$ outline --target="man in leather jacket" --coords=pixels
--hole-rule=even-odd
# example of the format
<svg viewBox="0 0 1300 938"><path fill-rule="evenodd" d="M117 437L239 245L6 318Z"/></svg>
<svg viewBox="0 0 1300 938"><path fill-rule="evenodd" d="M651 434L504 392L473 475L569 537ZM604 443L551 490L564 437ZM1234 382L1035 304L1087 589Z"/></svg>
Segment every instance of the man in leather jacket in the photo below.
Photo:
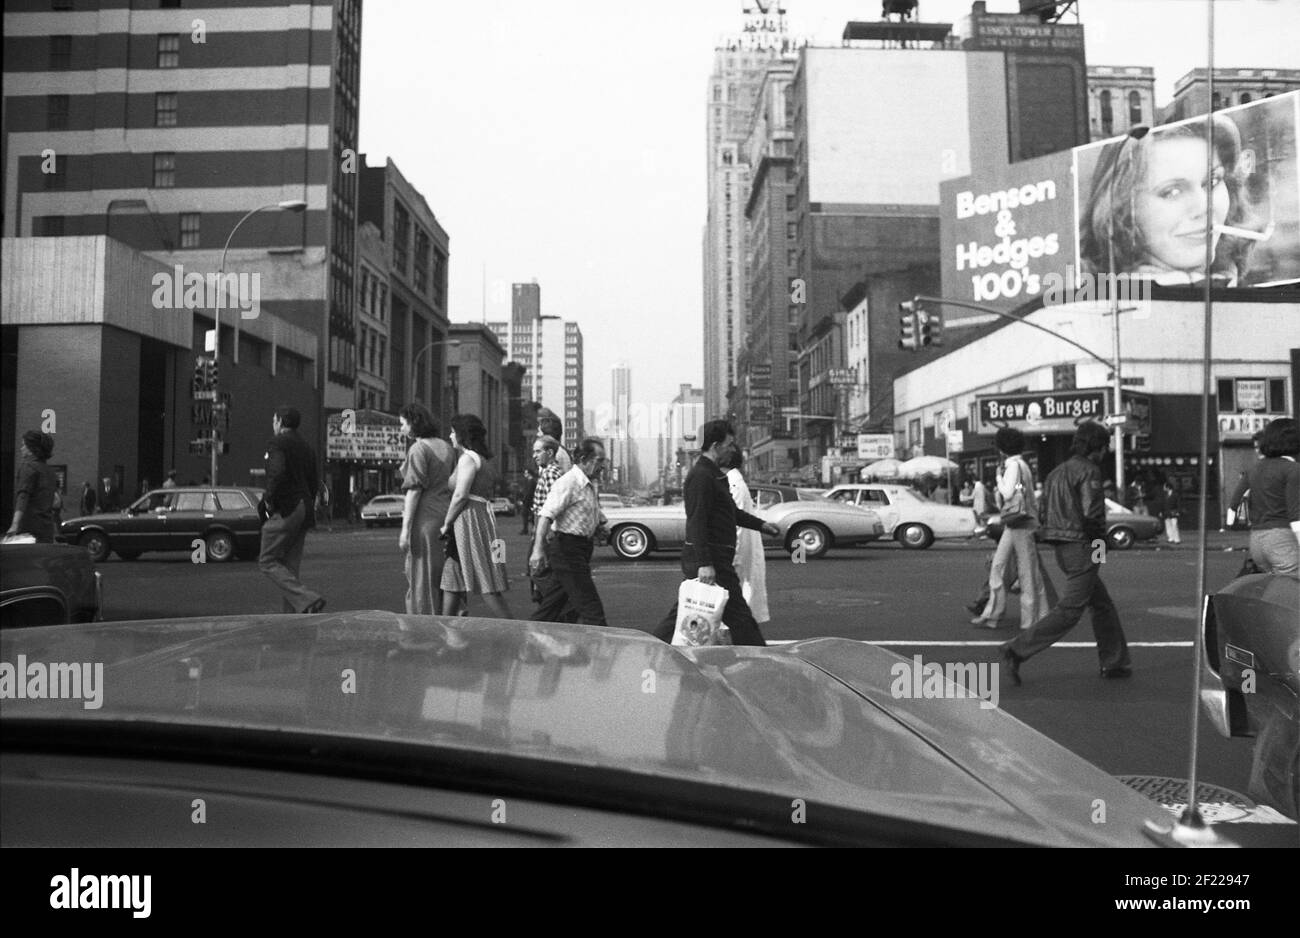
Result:
<svg viewBox="0 0 1300 938"><path fill-rule="evenodd" d="M1024 661L1055 643L1078 624L1086 608L1090 611L1100 659L1101 677L1122 678L1132 675L1126 640L1117 611L1099 575L1106 548L1105 502L1099 466L1108 451L1110 433L1095 421L1079 425L1072 442L1072 457L1048 474L1043 497L1043 522L1039 539L1054 545L1057 563L1068 579L1061 600L1047 615L1001 648L1001 658L1013 684L1020 685L1019 667Z"/></svg>

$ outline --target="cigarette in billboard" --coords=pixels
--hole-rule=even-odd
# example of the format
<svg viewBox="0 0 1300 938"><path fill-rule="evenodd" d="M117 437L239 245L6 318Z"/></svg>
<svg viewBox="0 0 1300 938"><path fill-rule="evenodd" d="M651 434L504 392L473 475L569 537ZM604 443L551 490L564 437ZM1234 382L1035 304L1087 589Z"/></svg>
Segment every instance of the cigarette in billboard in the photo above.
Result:
<svg viewBox="0 0 1300 938"><path fill-rule="evenodd" d="M1271 222L1264 231L1260 232L1231 226L1221 225L1215 226L1214 230L1220 234L1257 241L1266 241L1273 235L1276 226Z"/></svg>

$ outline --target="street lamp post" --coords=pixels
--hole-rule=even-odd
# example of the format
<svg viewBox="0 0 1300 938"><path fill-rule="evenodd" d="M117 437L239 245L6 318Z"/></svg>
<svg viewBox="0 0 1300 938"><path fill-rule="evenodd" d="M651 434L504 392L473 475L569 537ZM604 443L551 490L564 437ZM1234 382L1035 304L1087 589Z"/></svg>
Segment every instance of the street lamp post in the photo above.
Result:
<svg viewBox="0 0 1300 938"><path fill-rule="evenodd" d="M1140 125L1131 128L1121 141L1110 176L1108 187L1108 198L1109 206L1107 224L1108 260L1107 283L1110 301L1110 314L1112 319L1113 353L1114 364L1112 369L1114 414L1118 416L1124 413L1122 394L1119 303L1118 288L1114 257L1114 219L1115 215L1114 194L1116 178L1125 149L1129 141L1140 139L1146 135L1149 128ZM1124 437L1123 423L1116 422L1114 429L1115 477L1117 497L1122 501L1125 496L1126 484L1123 447Z"/></svg>
<svg viewBox="0 0 1300 938"><path fill-rule="evenodd" d="M224 269L229 248L235 234L244 222L259 212L272 210L302 213L307 207L307 202L300 200L287 200L257 207L244 215L232 229L225 242L219 263L218 288L224 291ZM221 444L219 434L214 425L210 442L211 449L210 480L212 485L217 485L219 454ZM221 300L219 296L214 312L214 336L212 358L214 366L218 362L220 347L219 341Z"/></svg>
<svg viewBox="0 0 1300 938"><path fill-rule="evenodd" d="M416 402L416 383L419 376L419 362L424 353L438 346L457 347L462 343L458 340L447 340L443 339L427 344L417 352L412 361L412 366L410 398L412 402ZM440 412L439 417L444 416Z"/></svg>

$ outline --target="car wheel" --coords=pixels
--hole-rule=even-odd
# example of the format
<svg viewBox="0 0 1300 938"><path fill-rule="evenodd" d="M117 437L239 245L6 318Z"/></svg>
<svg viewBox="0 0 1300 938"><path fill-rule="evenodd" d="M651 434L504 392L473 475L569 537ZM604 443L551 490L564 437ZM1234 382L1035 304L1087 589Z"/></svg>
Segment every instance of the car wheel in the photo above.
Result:
<svg viewBox="0 0 1300 938"><path fill-rule="evenodd" d="M205 539L207 558L209 562L223 563L231 560L234 555L235 547L233 537L228 532L220 531L208 534Z"/></svg>
<svg viewBox="0 0 1300 938"><path fill-rule="evenodd" d="M616 555L625 560L633 560L638 559L650 552L652 543L651 535L648 530L638 525L626 525L616 529L612 534L610 542Z"/></svg>
<svg viewBox="0 0 1300 938"><path fill-rule="evenodd" d="M137 550L124 551L122 550L117 550L116 553L119 558L125 561L132 561L136 560L141 556L142 552Z"/></svg>
<svg viewBox="0 0 1300 938"><path fill-rule="evenodd" d="M83 534L78 542L86 551L91 560L96 563L105 561L108 557L110 552L109 541L107 535L99 531L91 531Z"/></svg>
<svg viewBox="0 0 1300 938"><path fill-rule="evenodd" d="M1127 550L1132 546L1135 540L1135 534L1133 530L1127 527L1120 526L1108 532L1107 539L1108 546L1112 549L1117 550Z"/></svg>
<svg viewBox="0 0 1300 938"><path fill-rule="evenodd" d="M895 537L905 549L921 550L926 549L934 542L933 532L923 524L912 523L903 526L896 532Z"/></svg>
<svg viewBox="0 0 1300 938"><path fill-rule="evenodd" d="M829 532L823 525L813 522L802 522L792 528L787 539L787 551L793 552L797 544L802 543L805 549L805 556L812 558L822 557L829 550L831 538Z"/></svg>

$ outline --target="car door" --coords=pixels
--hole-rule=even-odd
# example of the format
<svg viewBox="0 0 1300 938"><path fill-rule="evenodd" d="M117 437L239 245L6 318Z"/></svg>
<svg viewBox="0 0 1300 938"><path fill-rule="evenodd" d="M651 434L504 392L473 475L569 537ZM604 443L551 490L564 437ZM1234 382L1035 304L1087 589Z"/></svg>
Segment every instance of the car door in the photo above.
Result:
<svg viewBox="0 0 1300 938"><path fill-rule="evenodd" d="M179 550L188 550L192 548L194 539L201 538L216 515L217 506L214 492L187 491L176 494L172 507L166 518L166 549Z"/></svg>
<svg viewBox="0 0 1300 938"><path fill-rule="evenodd" d="M151 491L128 509L117 530L109 535L114 550L159 550L165 542L166 517L172 503L173 494L165 490Z"/></svg>
<svg viewBox="0 0 1300 938"><path fill-rule="evenodd" d="M900 509L898 505L885 489L877 487L867 487L861 491L860 505L875 511L880 518L885 530L885 535L889 536L902 519Z"/></svg>

